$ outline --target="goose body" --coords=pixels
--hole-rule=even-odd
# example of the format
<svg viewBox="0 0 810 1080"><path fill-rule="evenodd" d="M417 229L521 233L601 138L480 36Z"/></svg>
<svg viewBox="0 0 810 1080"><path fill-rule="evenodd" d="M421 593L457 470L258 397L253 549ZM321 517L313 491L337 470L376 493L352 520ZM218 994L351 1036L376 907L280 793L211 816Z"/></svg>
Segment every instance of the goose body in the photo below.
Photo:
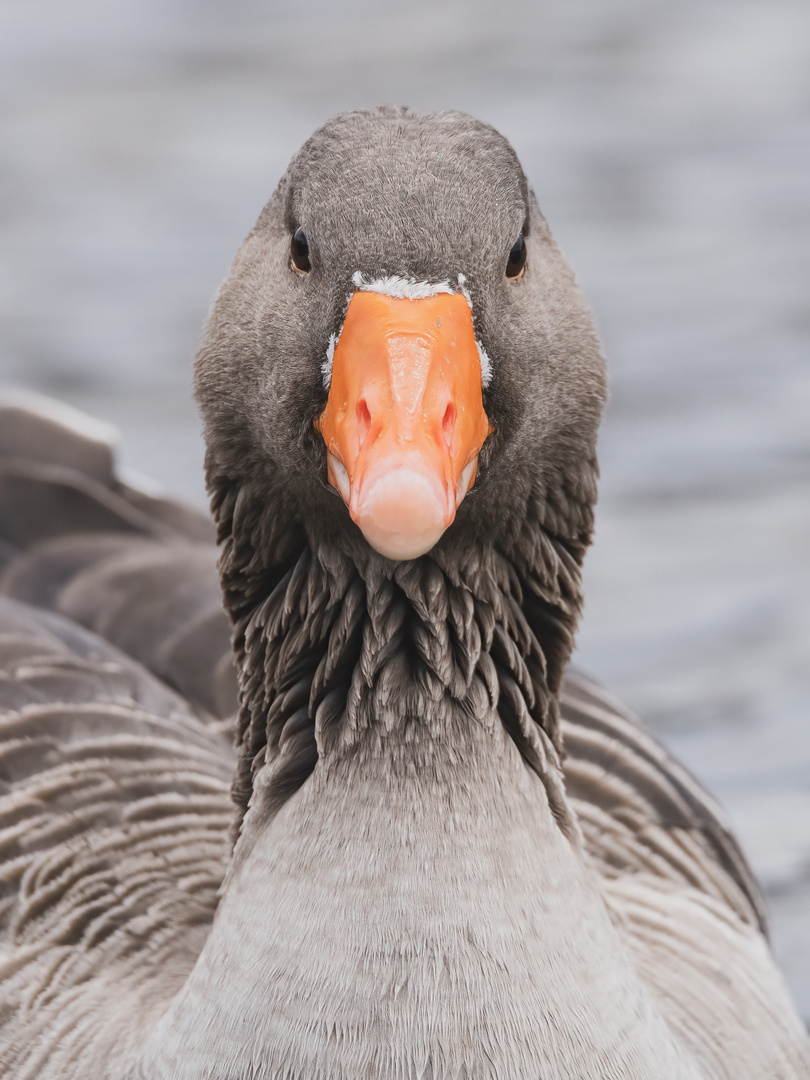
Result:
<svg viewBox="0 0 810 1080"><path fill-rule="evenodd" d="M0 1063L8 1080L189 1080L542 1077L557 1080L801 1080L810 1075L810 1044L768 952L759 890L717 805L634 718L568 663L581 602L580 567L591 533L596 471L594 445L604 388L602 360L589 316L508 143L468 116L382 109L338 116L303 146L241 250L209 318L196 372L218 546L204 517L127 485L117 475L107 437L45 407L9 404L0 412ZM389 440L371 391L352 382L374 349L386 360L409 436ZM463 342L472 396L441 397L458 372L451 364L416 394L403 355L422 371L455 357ZM447 498L423 462L440 460L446 442ZM432 431L433 393L442 425Z"/></svg>

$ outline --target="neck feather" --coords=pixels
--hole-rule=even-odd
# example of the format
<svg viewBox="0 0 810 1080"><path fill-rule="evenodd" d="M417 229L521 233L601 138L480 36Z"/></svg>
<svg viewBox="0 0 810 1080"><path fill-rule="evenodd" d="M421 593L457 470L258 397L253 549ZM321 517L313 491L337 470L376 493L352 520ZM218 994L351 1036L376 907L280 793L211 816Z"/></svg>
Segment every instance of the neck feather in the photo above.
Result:
<svg viewBox="0 0 810 1080"><path fill-rule="evenodd" d="M281 529L282 515L249 517L243 492L229 485L223 498L213 500L223 549L220 564L226 607L232 619L240 688L240 707L237 730L239 760L232 790L237 809L234 837L238 836L258 776L261 771L264 813L272 815L308 779L320 757L354 753L363 739L384 737L393 747L406 726L446 711L447 704L473 725L495 711L526 762L543 780L553 814L567 834L577 831L562 788L557 696L581 607L580 570L591 522L572 539L563 539L541 524L526 524L508 552L495 543L463 550L441 548L412 562L392 563L367 550L352 550L336 536L319 541L299 530Z"/></svg>

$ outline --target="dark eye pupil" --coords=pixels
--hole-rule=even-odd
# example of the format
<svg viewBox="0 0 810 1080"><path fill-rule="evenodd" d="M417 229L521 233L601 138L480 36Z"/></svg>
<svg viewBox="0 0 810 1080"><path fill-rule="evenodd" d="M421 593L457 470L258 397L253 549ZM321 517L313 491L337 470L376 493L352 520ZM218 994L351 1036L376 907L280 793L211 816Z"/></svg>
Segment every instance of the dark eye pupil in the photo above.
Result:
<svg viewBox="0 0 810 1080"><path fill-rule="evenodd" d="M311 267L309 255L309 247L307 239L303 229L299 226L293 235L291 242L291 256L293 264L298 271L305 272L310 271Z"/></svg>
<svg viewBox="0 0 810 1080"><path fill-rule="evenodd" d="M523 235L521 233L510 251L507 263L506 272L506 276L510 278L514 278L520 275L525 265L527 252Z"/></svg>

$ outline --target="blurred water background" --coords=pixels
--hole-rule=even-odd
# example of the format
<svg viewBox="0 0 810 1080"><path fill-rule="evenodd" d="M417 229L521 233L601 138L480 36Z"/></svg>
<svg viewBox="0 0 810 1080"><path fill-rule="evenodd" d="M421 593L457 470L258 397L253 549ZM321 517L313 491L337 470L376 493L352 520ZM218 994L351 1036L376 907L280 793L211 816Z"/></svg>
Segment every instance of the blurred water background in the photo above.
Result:
<svg viewBox="0 0 810 1080"><path fill-rule="evenodd" d="M542 205L597 314L611 367L612 395L601 439L602 488L596 546L589 558L579 662L635 707L725 803L768 893L775 951L805 1017L810 1017L810 193L810 7L805 0L521 0L496 2L328 0L2 0L0 21L0 382L56 396L119 425L123 461L197 504L204 503L199 427L190 396L190 364L206 308L235 251L298 145L322 120L344 108L385 102L463 109L495 124L514 143Z"/></svg>

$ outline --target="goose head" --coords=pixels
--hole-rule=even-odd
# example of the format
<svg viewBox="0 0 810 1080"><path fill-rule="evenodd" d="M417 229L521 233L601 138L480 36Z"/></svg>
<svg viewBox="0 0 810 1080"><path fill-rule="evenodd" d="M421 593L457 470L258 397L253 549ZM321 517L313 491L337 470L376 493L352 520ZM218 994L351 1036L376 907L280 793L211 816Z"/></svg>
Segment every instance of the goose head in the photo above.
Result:
<svg viewBox="0 0 810 1080"><path fill-rule="evenodd" d="M493 128L462 114L382 108L343 114L324 125L301 147L238 254L210 315L197 365L196 390L206 429L208 477L217 516L229 520L237 490L242 532L251 531L259 547L336 544L360 564L372 559L409 560L433 551L450 555L496 541L507 551L533 542L528 533L541 526L581 551L588 542L595 491L595 437L605 392L603 362L589 313L552 238L513 149Z"/></svg>
<svg viewBox="0 0 810 1080"><path fill-rule="evenodd" d="M382 108L339 115L314 134L297 154L240 250L212 308L196 366L196 395L204 419L207 479L219 532L224 603L231 618L240 691L239 766L233 790L238 808L254 807L259 773L275 778L262 818L306 780L324 752L342 753L358 732L430 714L452 727L496 712L536 772L560 749L556 698L581 605L580 564L591 535L596 486L596 434L605 392L603 361L591 318L508 142L490 127L462 114Z"/></svg>

